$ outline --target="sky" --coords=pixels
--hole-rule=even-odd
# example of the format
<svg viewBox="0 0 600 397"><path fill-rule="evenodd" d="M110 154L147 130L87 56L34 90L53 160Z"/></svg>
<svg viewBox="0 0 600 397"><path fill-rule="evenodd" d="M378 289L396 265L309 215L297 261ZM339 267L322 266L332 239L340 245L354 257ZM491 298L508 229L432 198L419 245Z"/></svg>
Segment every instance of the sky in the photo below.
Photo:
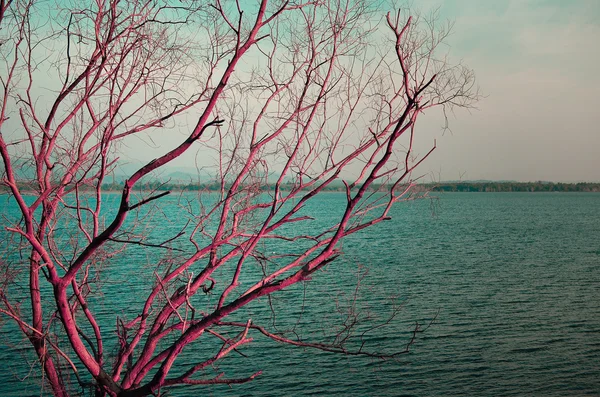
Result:
<svg viewBox="0 0 600 397"><path fill-rule="evenodd" d="M477 82L483 97L472 111L459 110L449 118L450 132L441 128L444 123L441 113L426 113L419 120L420 145L415 152L425 154L436 139L437 149L418 170L424 181L483 180L578 182L600 182L600 74L597 70L600 64L600 0L415 0L412 7L425 12L438 7L441 20L454 21L453 33L448 39L450 59L454 61L461 61L475 71Z"/></svg>
<svg viewBox="0 0 600 397"><path fill-rule="evenodd" d="M479 87L484 96L472 113L462 111L450 118L451 133L439 132L439 121L434 114L423 123L437 139L437 149L420 170L438 180L474 180L559 181L563 182L600 181L600 39L600 1L596 0L427 0L414 3L421 8L440 7L441 17L455 21L454 32L448 41L451 46L450 54L475 70Z"/></svg>
<svg viewBox="0 0 600 397"><path fill-rule="evenodd" d="M600 182L600 9L600 0L413 0L413 7L424 12L439 7L440 19L454 21L453 33L447 40L451 61L461 61L475 71L478 86L483 97L472 111L459 110L449 117L449 131L441 128L444 121L439 112L426 113L419 118L418 131L420 138L417 153L425 154L436 139L437 149L418 170L426 181L475 180L551 181L558 182ZM139 140L133 141L124 157L131 162L147 161L163 153L179 142L168 134L140 150ZM195 153L174 164L175 168L194 170ZM134 152L143 152L143 158L135 158Z"/></svg>

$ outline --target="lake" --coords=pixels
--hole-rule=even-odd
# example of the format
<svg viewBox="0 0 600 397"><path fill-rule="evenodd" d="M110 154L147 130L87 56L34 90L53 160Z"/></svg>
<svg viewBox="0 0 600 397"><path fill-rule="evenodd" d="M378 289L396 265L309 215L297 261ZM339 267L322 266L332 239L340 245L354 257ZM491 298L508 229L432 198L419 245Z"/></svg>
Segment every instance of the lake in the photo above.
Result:
<svg viewBox="0 0 600 397"><path fill-rule="evenodd" d="M418 333L409 353L392 360L353 357L279 345L254 336L257 341L241 349L246 357L233 354L215 369L216 373L225 372L227 376L245 376L262 369L263 375L244 385L197 387L171 390L170 395L251 396L526 396L600 395L600 193L444 193L436 200L422 200L398 204L392 212L392 219L343 242L344 255L304 285L276 296L277 317L273 319L264 301L250 306L244 314L288 330L298 323L298 330L305 339L318 340L337 323L336 308L359 312L365 327L378 321L385 321L396 307L402 308L387 327L366 335L366 345L371 350L393 351L402 350L412 338L416 321L426 331ZM39 395L40 389L31 378L19 344L22 338L5 322L0 330L0 396ZM107 336L114 325L114 314L133 310L122 290L122 278L142 272L131 266L107 278L106 301L96 303ZM306 209L318 218L330 216L344 199L344 194L326 193ZM152 261L141 251L131 250L126 264ZM201 343L194 349L188 347L181 361L191 360L209 346ZM356 306L352 297L357 279L361 285ZM131 285L129 291L135 291L138 285Z"/></svg>

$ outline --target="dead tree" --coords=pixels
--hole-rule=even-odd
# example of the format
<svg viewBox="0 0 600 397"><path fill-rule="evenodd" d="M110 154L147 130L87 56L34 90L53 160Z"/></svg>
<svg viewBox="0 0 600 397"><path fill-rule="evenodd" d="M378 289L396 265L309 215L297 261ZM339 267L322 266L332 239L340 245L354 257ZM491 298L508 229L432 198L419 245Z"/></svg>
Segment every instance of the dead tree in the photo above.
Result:
<svg viewBox="0 0 600 397"><path fill-rule="evenodd" d="M348 349L342 336L327 344L283 335L251 320L233 321L230 317L252 302L307 280L338 257L342 239L388 219L391 206L410 196L414 169L432 152L413 153L417 118L432 108L470 107L478 97L471 69L449 63L441 46L451 26L438 26L436 17L411 17L406 10L381 15L363 0L262 1L252 8L243 2L221 1L198 5L192 2L97 0L77 8L54 10L30 0L0 1L0 52L2 57L0 117L1 192L18 210L18 216L4 216L1 298L0 313L19 327L38 357L46 383L55 396L66 396L74 384L93 388L97 395L144 396L178 384L242 383L254 379L260 371L241 379L204 375L204 370L259 335L284 343L340 353L389 357L404 351L380 353ZM158 210L168 191L138 189L169 163L191 151L198 152L215 181L215 192L202 192L186 206L187 216L160 241L152 240L144 224ZM135 266L154 278L145 293L145 299L132 318L113 318L112 329L95 312L102 295L104 276L123 266ZM179 135L175 131L186 131L180 142L124 179L118 204L112 209L104 190L124 154L163 134ZM346 198L340 217L318 228L304 207L341 179ZM183 350L206 338L219 341L220 348L185 369L175 363ZM151 251L146 263L124 263L119 260L132 245ZM272 253L262 248L269 241L303 249ZM25 306L13 291L15 284L27 291ZM118 335L117 345L106 348L107 334Z"/></svg>

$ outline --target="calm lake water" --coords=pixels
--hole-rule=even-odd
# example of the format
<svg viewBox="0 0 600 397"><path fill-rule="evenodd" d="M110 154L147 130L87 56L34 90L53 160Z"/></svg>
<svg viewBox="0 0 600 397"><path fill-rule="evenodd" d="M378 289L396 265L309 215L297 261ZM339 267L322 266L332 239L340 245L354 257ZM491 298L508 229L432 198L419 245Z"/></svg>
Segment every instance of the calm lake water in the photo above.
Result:
<svg viewBox="0 0 600 397"><path fill-rule="evenodd" d="M391 220L343 242L344 255L305 285L277 296L274 305L280 309L274 321L262 301L248 308L244 314L286 330L298 323L298 330L305 339L318 340L336 323L335 307L349 308L357 277L368 270L361 282L357 309L367 321L364 326L386 319L395 304L403 307L389 325L366 338L369 350L401 351L411 338L416 321L430 327L418 336L409 353L393 361L351 357L278 345L255 336L256 342L241 349L247 357L232 355L217 367L215 373L225 372L228 377L246 376L260 369L264 373L254 381L245 385L200 387L172 390L170 395L247 396L554 396L600 395L600 193L446 193L433 202L425 200L397 205ZM121 266L121 274L112 274L107 281L106 301L95 304L108 335L114 324L114 313L128 313L133 291L143 286L136 281L144 269L130 265L151 260L143 251L132 251ZM22 360L23 350L17 347L22 338L6 323L0 330L0 396L39 395L39 387L27 377L29 369ZM307 208L318 218L334 212L344 196L330 192ZM203 341L181 358L182 365L209 350ZM130 280L124 292L122 277Z"/></svg>

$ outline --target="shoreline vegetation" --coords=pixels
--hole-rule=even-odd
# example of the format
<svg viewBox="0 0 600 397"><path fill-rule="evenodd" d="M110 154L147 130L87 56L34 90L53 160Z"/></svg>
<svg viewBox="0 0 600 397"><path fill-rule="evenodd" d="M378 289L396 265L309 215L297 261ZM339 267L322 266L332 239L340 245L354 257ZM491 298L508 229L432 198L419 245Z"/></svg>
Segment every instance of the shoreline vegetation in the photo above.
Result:
<svg viewBox="0 0 600 397"><path fill-rule="evenodd" d="M484 182L447 182L419 184L425 189L436 192L600 192L600 182L560 183L539 181L535 182L526 182L486 181Z"/></svg>
<svg viewBox="0 0 600 397"><path fill-rule="evenodd" d="M481 181L469 182L460 182L419 183L413 188L413 192L421 193L426 192L600 192L600 182L561 183L547 182L542 181L534 182L490 181ZM181 181L170 181L166 182L160 180L139 184L139 190L164 191L221 191L220 183L212 183ZM122 182L104 183L101 188L106 192L120 192L123 186ZM323 191L338 192L345 191L344 183L340 182L326 187ZM30 191L36 191L36 185L32 183L21 183L19 189L25 192ZM273 189L273 183L256 187L268 191ZM282 184L282 190L292 190L292 184ZM7 193L9 190L7 186L0 185L0 193ZM382 185L375 185L369 190L374 191L381 189ZM81 190L92 190L93 186L81 187Z"/></svg>

